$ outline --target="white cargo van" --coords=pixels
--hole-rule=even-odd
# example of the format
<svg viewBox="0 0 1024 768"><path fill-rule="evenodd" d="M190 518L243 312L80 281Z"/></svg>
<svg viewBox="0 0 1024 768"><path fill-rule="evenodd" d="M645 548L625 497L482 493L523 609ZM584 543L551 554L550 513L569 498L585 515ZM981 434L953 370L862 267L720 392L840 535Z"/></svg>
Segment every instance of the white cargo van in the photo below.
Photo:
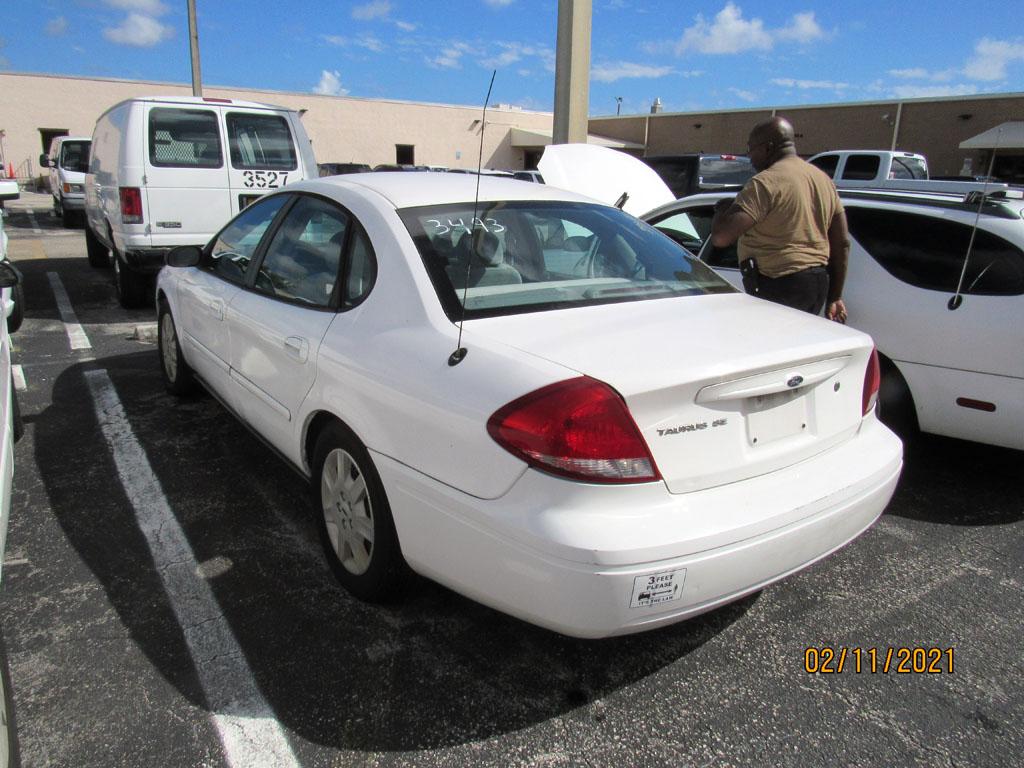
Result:
<svg viewBox="0 0 1024 768"><path fill-rule="evenodd" d="M296 110L228 99L193 97L142 97L119 102L99 117L93 134L91 159L86 181L87 248L90 264L101 267L113 263L118 297L123 307L138 306L147 301L154 275L162 267L167 250L178 245L204 245L232 216L262 194L299 180L319 176L311 145Z"/></svg>
<svg viewBox="0 0 1024 768"><path fill-rule="evenodd" d="M60 136L52 140L49 153L40 155L40 166L49 168L49 180L55 214L60 217L64 227L70 227L84 210L84 190L85 176L88 166L91 140L87 137Z"/></svg>

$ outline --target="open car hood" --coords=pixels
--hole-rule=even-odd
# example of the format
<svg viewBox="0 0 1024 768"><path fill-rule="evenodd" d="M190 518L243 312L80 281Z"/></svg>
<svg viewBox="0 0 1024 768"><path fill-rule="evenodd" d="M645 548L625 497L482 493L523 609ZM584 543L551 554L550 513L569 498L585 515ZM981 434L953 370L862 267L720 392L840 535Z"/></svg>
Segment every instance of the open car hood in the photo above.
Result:
<svg viewBox="0 0 1024 768"><path fill-rule="evenodd" d="M624 193L629 194L623 210L635 216L640 217L657 207L676 199L657 173L639 159L613 149L585 144L547 145L538 165L546 184L585 195L613 206Z"/></svg>

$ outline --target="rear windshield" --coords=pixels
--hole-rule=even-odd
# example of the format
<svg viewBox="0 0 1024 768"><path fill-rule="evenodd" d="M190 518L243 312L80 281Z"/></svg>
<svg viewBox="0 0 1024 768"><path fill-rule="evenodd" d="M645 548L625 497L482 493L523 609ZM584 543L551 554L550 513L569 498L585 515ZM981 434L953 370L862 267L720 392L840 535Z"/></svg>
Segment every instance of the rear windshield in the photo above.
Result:
<svg viewBox="0 0 1024 768"><path fill-rule="evenodd" d="M265 170L293 170L297 167L294 143L286 119L279 115L244 113L229 113L226 118L232 167L240 169Z"/></svg>
<svg viewBox="0 0 1024 768"><path fill-rule="evenodd" d="M59 162L61 168L70 171L84 173L88 171L90 141L69 141L62 143Z"/></svg>
<svg viewBox="0 0 1024 768"><path fill-rule="evenodd" d="M660 232L622 211L604 206L558 202L516 201L481 204L475 219L473 203L404 209L398 212L416 243L445 312L452 320L467 319L542 310L700 294L733 292L733 288L690 254Z"/></svg>
<svg viewBox="0 0 1024 768"><path fill-rule="evenodd" d="M701 157L699 167L699 185L704 188L722 185L742 185L756 173L748 157Z"/></svg>
<svg viewBox="0 0 1024 768"><path fill-rule="evenodd" d="M149 151L151 164L160 167L217 168L223 166L218 123L216 113L207 110L164 108L152 108L149 118Z"/></svg>

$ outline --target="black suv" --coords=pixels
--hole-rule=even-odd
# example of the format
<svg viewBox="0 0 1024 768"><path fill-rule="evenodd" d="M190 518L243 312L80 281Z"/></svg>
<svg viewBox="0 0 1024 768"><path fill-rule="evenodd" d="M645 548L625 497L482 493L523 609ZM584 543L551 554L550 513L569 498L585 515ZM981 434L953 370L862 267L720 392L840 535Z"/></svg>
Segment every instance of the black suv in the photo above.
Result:
<svg viewBox="0 0 1024 768"><path fill-rule="evenodd" d="M656 171L677 198L683 197L701 192L721 191L727 188L734 187L738 188L756 173L748 157L728 154L691 154L656 156L640 158Z"/></svg>

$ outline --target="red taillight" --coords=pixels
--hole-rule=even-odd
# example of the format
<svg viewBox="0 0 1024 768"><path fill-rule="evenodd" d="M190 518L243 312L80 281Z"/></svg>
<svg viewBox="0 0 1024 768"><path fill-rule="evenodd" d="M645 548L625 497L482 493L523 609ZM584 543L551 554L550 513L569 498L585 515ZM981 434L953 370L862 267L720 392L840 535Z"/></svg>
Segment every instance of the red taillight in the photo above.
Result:
<svg viewBox="0 0 1024 768"><path fill-rule="evenodd" d="M621 396L607 385L588 377L580 377L549 385L517 399L495 412L488 421L487 430L497 443L532 466L548 472L579 480L603 483L633 483L659 480L661 475Z"/></svg>
<svg viewBox="0 0 1024 768"><path fill-rule="evenodd" d="M143 222L141 192L140 188L132 187L120 187L119 190L122 220L126 224L139 224Z"/></svg>
<svg viewBox="0 0 1024 768"><path fill-rule="evenodd" d="M880 367L877 349L873 348L870 356L865 375L862 398L862 411L863 415L867 415L876 405L880 383Z"/></svg>

